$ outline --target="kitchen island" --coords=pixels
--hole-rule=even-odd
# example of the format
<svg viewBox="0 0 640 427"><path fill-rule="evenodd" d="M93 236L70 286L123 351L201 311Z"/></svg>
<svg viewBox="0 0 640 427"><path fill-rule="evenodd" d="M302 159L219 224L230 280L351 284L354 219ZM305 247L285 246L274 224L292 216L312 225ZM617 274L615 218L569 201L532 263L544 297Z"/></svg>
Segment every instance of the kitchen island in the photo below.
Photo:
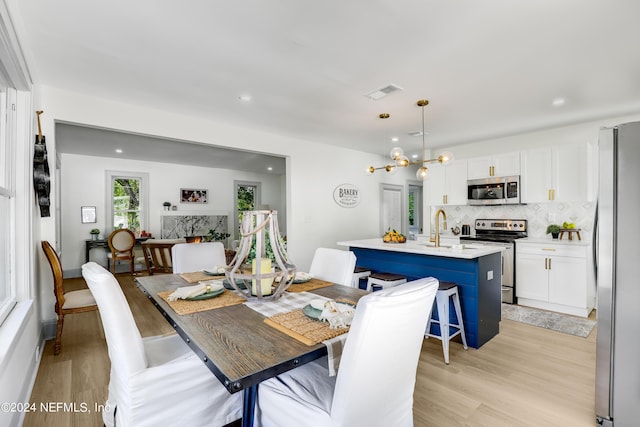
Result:
<svg viewBox="0 0 640 427"><path fill-rule="evenodd" d="M435 247L426 242L410 241L403 243L384 243L381 238L339 242L338 246L345 246L355 253L358 266L369 269L374 272L383 272L405 275L409 281L424 277L434 277L441 281L453 282L457 284L460 297L467 342L470 347L478 348L498 334L501 315L501 248L476 244Z"/></svg>

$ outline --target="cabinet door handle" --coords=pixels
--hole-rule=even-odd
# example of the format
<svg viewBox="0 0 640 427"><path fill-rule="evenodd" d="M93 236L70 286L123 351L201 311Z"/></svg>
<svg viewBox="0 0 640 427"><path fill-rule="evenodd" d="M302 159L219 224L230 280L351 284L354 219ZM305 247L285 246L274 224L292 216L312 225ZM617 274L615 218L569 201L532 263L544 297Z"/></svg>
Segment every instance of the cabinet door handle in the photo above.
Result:
<svg viewBox="0 0 640 427"><path fill-rule="evenodd" d="M545 270L548 270L548 258L545 258Z"/></svg>
<svg viewBox="0 0 640 427"><path fill-rule="evenodd" d="M543 251L556 251L556 249L554 248L542 248Z"/></svg>
<svg viewBox="0 0 640 427"><path fill-rule="evenodd" d="M548 269L551 270L552 266L551 268L551 263L552 259L550 257L548 260Z"/></svg>
<svg viewBox="0 0 640 427"><path fill-rule="evenodd" d="M555 189L552 189L552 200L555 200Z"/></svg>
<svg viewBox="0 0 640 427"><path fill-rule="evenodd" d="M494 167L495 166L490 166L489 168L489 172L490 176L492 176L493 177L495 172Z"/></svg>
<svg viewBox="0 0 640 427"><path fill-rule="evenodd" d="M551 197L551 189L548 189L548 200L552 200Z"/></svg>

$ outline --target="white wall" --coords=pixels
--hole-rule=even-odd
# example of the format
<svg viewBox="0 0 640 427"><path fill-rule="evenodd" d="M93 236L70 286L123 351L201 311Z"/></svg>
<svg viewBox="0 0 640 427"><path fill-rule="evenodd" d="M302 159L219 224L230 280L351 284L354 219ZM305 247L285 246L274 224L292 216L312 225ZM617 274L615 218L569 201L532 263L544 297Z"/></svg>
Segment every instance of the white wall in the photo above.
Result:
<svg viewBox="0 0 640 427"><path fill-rule="evenodd" d="M287 157L286 192L286 225L289 256L302 271L308 269L316 246L335 247L339 240L368 238L379 234L379 184L385 175L368 176L364 171L368 165L381 163L381 157L344 148L333 147L276 135L257 132L231 126L204 118L183 115L98 98L45 86L37 86L38 96L34 108L46 111L41 117L43 132L46 136L52 170L55 156L55 122L60 121L215 145L283 156ZM339 207L332 199L334 187L344 183L355 184L361 191L361 202L359 206L349 209ZM43 320L55 318L51 288L50 277L44 276L39 295L43 301ZM41 222L42 235L55 236L55 219ZM70 215L72 221L77 221L80 205L76 205L71 212L60 210L64 221ZM100 196L95 201L96 206L104 205L104 197ZM103 192L101 180L93 191ZM83 239L88 235L83 231L79 239ZM389 182L398 183L397 175ZM55 178L51 189L56 188ZM343 145L348 148L348 140ZM78 241L74 246L82 246ZM51 212L56 212L54 205ZM54 204L56 197L52 194Z"/></svg>
<svg viewBox="0 0 640 427"><path fill-rule="evenodd" d="M260 182L262 191L262 202L270 205L273 210L284 211L281 194L285 192L281 186L283 182L281 176L250 172L187 166L175 164L64 154L61 158L61 258L64 270L78 269L85 261L85 240L90 238L89 229L99 228L103 236L112 229L106 217L107 205L107 192L106 171L140 172L149 174L149 223L145 229L160 239L161 226L159 217L164 213L162 203L168 201L178 206L178 212L191 212L224 211L229 217L229 233L233 228L234 196L233 180ZM179 188L189 188L208 189L209 204L179 204ZM80 206L97 206L97 223L82 224L80 220ZM286 232L285 224L281 224L282 233Z"/></svg>

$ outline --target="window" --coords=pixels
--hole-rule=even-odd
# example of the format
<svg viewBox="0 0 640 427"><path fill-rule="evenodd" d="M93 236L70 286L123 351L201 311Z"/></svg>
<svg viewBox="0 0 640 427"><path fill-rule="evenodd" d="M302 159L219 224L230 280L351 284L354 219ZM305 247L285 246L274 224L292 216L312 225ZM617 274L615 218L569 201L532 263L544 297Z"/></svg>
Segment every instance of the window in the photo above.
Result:
<svg viewBox="0 0 640 427"><path fill-rule="evenodd" d="M422 233L422 186L415 184L409 184L408 203L408 216L409 234L417 234Z"/></svg>
<svg viewBox="0 0 640 427"><path fill-rule="evenodd" d="M15 217L13 213L14 198L13 179L14 170L12 166L15 162L12 148L11 123L14 115L7 113L10 94L15 91L9 91L6 86L0 86L0 93L0 324L4 320L15 304L16 298L16 291L13 282L13 268L14 240L11 232L14 228Z"/></svg>
<svg viewBox="0 0 640 427"><path fill-rule="evenodd" d="M242 219L243 211L255 210L260 204L260 200L261 184L257 182L248 182L234 181L235 191L235 213L234 217L236 220L235 232L236 238L239 238L239 232L238 232Z"/></svg>
<svg viewBox="0 0 640 427"><path fill-rule="evenodd" d="M148 174L144 173L125 173L121 172L107 171L109 187L108 192L109 224L113 230L121 228L127 228L134 232L135 235L139 235L141 231L148 228L147 195L147 190ZM106 229L107 233L111 231Z"/></svg>

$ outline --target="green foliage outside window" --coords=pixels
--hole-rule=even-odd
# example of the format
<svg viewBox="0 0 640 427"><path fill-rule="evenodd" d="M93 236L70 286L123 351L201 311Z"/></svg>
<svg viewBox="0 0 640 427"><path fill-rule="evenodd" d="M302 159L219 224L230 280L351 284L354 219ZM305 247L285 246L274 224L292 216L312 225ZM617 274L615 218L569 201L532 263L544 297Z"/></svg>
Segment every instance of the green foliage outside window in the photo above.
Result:
<svg viewBox="0 0 640 427"><path fill-rule="evenodd" d="M271 259L272 263L275 263L275 257L271 245L270 241L269 232L265 229L265 258ZM256 257L255 248L256 243L255 240L252 242L252 246L250 250L247 258L247 262L249 263ZM280 240L282 246L286 251L286 240L281 237Z"/></svg>
<svg viewBox="0 0 640 427"><path fill-rule="evenodd" d="M242 222L243 213L246 211L250 211L255 210L256 196L257 187L253 185L238 185L237 192L238 228ZM275 259L269 238L269 233L265 229L265 257L270 259L275 263ZM251 262L255 257L255 240L254 240L247 259L247 262ZM284 249L286 247L286 240L282 237L280 241Z"/></svg>
<svg viewBox="0 0 640 427"><path fill-rule="evenodd" d="M126 178L115 178L113 185L113 225L114 229L127 228L137 234L140 230L140 180L134 178L130 179Z"/></svg>
<svg viewBox="0 0 640 427"><path fill-rule="evenodd" d="M412 226L414 225L415 203L415 198L413 192L409 192L409 225Z"/></svg>
<svg viewBox="0 0 640 427"><path fill-rule="evenodd" d="M250 211L255 209L256 186L245 186L239 185L237 189L237 202L238 220L237 224L240 225L242 221L242 216L244 211Z"/></svg>

